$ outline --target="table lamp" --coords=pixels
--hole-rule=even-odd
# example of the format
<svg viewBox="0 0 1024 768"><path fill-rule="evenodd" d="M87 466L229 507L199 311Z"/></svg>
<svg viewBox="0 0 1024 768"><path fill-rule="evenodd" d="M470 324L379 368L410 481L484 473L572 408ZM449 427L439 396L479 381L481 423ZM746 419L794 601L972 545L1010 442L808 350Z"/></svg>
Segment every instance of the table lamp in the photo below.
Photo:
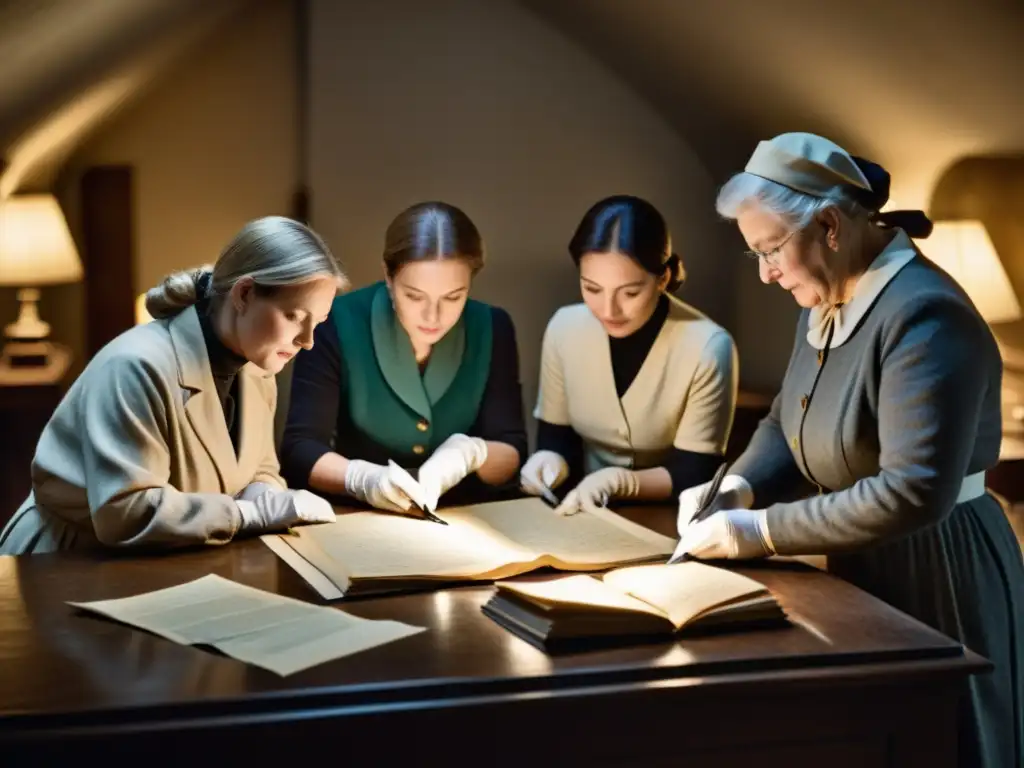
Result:
<svg viewBox="0 0 1024 768"><path fill-rule="evenodd" d="M76 282L83 278L83 267L60 206L51 194L11 196L0 200L0 286L18 286L19 314L17 320L4 328L8 342L3 349L2 360L14 368L47 365L51 345L47 341L51 327L40 318L37 303L40 297L39 286Z"/></svg>
<svg viewBox="0 0 1024 768"><path fill-rule="evenodd" d="M981 221L974 220L936 221L932 235L921 243L920 248L925 255L953 277L964 289L984 319L990 324L1009 322L1021 319L1022 313L1018 299L987 230Z"/></svg>

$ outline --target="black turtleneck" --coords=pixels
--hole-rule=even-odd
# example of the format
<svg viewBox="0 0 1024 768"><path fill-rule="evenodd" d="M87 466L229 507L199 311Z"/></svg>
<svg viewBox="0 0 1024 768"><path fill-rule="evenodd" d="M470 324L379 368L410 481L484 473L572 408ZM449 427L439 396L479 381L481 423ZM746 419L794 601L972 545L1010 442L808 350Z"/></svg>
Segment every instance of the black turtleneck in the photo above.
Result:
<svg viewBox="0 0 1024 768"><path fill-rule="evenodd" d="M669 299L662 295L653 314L638 330L626 337L620 338L608 337L612 369L618 397L622 398L639 372L664 324L669 312ZM538 419L537 450L552 450L565 458L570 468L570 478L559 491L570 489L582 478L583 460L583 440L570 426L556 425ZM674 449L664 465L671 478L674 496L687 488L709 481L723 460L721 456Z"/></svg>
<svg viewBox="0 0 1024 768"><path fill-rule="evenodd" d="M237 413L239 398L237 374L248 361L228 348L219 337L214 329L208 300L203 300L198 303L196 308L206 347L214 381L224 414L225 422L237 455L239 444L239 434Z"/></svg>
<svg viewBox="0 0 1024 768"><path fill-rule="evenodd" d="M659 299L656 309L642 327L627 337L608 337L613 372L618 396L622 398L637 375L663 326L669 310L669 300L663 294Z"/></svg>

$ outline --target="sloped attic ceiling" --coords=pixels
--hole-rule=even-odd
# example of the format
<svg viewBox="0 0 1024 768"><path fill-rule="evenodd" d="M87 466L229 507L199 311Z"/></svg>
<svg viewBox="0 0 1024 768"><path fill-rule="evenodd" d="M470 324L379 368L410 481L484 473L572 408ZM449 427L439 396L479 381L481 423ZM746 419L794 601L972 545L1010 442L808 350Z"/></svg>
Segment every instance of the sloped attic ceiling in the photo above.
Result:
<svg viewBox="0 0 1024 768"><path fill-rule="evenodd" d="M1024 104L1020 81L1024 71L1024 3L1001 0L863 0L854 4L832 0L520 0L599 57L651 100L708 161L713 171L724 175L742 163L756 139L791 130L815 130L893 169L895 202L923 206L941 170L963 154L1024 151ZM727 169L720 167L738 139L746 144Z"/></svg>
<svg viewBox="0 0 1024 768"><path fill-rule="evenodd" d="M94 129L181 55L242 7L247 0L0 0L0 154L4 169L0 181L0 196L44 185L66 157Z"/></svg>

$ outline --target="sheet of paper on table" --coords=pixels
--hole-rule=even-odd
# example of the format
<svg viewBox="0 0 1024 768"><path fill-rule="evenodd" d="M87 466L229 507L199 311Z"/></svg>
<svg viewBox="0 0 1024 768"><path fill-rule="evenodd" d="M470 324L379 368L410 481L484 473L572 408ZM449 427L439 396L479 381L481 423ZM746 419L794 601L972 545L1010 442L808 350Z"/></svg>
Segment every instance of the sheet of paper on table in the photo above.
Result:
<svg viewBox="0 0 1024 768"><path fill-rule="evenodd" d="M422 632L426 629L388 620L369 620L353 616L337 608L314 605L247 586L211 574L184 584L126 598L85 602L68 602L74 607L120 621L184 645L209 645L231 657L269 670L283 676Z"/></svg>

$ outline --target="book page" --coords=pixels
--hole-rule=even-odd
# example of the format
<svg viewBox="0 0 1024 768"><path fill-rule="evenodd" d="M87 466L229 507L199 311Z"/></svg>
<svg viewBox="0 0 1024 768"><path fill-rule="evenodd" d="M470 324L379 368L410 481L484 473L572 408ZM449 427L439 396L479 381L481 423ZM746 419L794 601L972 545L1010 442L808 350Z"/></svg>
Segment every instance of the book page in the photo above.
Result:
<svg viewBox="0 0 1024 768"><path fill-rule="evenodd" d="M438 511L445 520L459 521L468 527L474 527L482 531L488 530L539 556L548 555L571 567L599 567L672 555L676 541L635 524L608 510L602 510L600 516L584 512L569 516L559 515L538 498L525 498Z"/></svg>
<svg viewBox="0 0 1024 768"><path fill-rule="evenodd" d="M488 535L439 511L438 515L449 521L449 525L373 512L361 512L339 515L335 523L297 528L295 536L282 536L279 540L284 541L333 581L342 576L351 579L430 577L468 578L491 572L509 563L533 561L535 556L499 536Z"/></svg>
<svg viewBox="0 0 1024 768"><path fill-rule="evenodd" d="M624 568L603 575L604 583L625 594L633 596L660 609L667 614L677 629L709 610L743 600L759 597L772 598L767 588L750 578L725 569L692 561L673 565L655 565Z"/></svg>
<svg viewBox="0 0 1024 768"><path fill-rule="evenodd" d="M425 629L388 621L372 621L352 616L334 608L317 606L249 587L212 574L178 586L126 598L88 602L68 602L72 606L120 621L184 645L210 645L232 657L284 675L420 632Z"/></svg>
<svg viewBox="0 0 1024 768"><path fill-rule="evenodd" d="M495 586L501 591L511 592L544 607L567 607L578 606L594 609L621 612L641 613L666 618L664 614L656 608L608 586L598 579L588 575L573 575L535 581L497 582Z"/></svg>

